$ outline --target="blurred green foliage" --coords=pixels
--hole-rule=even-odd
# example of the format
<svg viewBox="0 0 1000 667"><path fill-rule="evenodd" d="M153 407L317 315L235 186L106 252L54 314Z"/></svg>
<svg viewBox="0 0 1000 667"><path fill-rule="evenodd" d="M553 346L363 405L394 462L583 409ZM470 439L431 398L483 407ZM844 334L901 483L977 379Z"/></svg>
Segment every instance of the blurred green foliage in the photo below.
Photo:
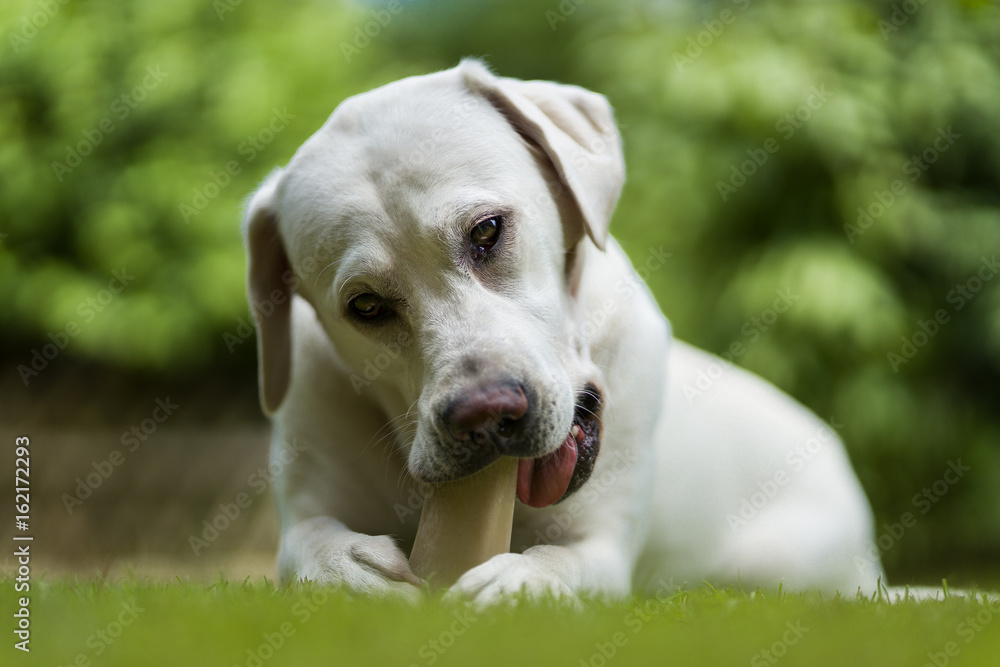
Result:
<svg viewBox="0 0 1000 667"><path fill-rule="evenodd" d="M624 139L629 179L612 229L639 266L660 245L673 257L648 280L679 335L721 354L741 342L735 361L765 376L838 425L882 524L913 512L918 521L883 554L892 569L913 569L935 560L956 564L1000 555L1000 295L990 259L1000 250L1000 18L995 2L836 2L523 0L250 3L239 0L156 2L16 0L0 11L0 290L8 297L0 311L0 333L9 372L30 362L32 351L60 339L69 355L120 367L196 374L233 362L254 364L252 344L226 347L222 334L238 334L248 310L243 293L244 257L238 230L242 201L273 166L284 163L343 98L404 76L452 66L463 55L482 55L503 75L578 83L606 94L616 108ZM959 459L972 470L939 495L931 487ZM773 319L768 311L781 289L797 297L788 311ZM135 276L119 291L114 270ZM929 487L934 502L914 496Z"/></svg>

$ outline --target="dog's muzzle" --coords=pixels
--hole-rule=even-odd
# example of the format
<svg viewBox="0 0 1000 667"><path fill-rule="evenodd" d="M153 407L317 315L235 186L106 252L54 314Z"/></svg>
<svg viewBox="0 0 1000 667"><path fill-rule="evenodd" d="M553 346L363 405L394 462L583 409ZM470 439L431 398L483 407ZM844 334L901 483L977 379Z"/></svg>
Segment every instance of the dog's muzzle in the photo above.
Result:
<svg viewBox="0 0 1000 667"><path fill-rule="evenodd" d="M518 457L517 496L523 504L538 508L556 503L578 490L589 478L592 473L600 447L602 394L594 384L587 384L577 396L571 428L556 451L539 457L525 456L525 433L531 423L530 402L522 386L512 380L478 385L448 407L443 415L443 424L460 455L461 476L473 473L503 455Z"/></svg>

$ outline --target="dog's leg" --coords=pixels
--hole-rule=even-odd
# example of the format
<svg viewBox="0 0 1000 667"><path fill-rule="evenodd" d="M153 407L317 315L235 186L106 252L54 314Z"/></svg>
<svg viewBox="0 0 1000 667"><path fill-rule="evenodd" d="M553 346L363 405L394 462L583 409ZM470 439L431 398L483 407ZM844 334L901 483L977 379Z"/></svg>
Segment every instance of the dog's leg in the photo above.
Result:
<svg viewBox="0 0 1000 667"><path fill-rule="evenodd" d="M625 551L608 540L594 538L570 545L538 545L530 548L523 553L510 553L497 556L464 574L449 591L450 596L467 598L480 605L489 605L522 593L531 598L550 596L557 598L572 596L581 591L616 598L627 596L630 587L631 561Z"/></svg>
<svg viewBox="0 0 1000 667"><path fill-rule="evenodd" d="M299 522L284 532L281 541L279 555L279 572L283 582L292 579L313 581L320 584L339 586L358 593L384 595L399 595L414 599L419 595L421 580L411 572L406 555L388 535L370 536L352 531L331 516L317 516Z"/></svg>

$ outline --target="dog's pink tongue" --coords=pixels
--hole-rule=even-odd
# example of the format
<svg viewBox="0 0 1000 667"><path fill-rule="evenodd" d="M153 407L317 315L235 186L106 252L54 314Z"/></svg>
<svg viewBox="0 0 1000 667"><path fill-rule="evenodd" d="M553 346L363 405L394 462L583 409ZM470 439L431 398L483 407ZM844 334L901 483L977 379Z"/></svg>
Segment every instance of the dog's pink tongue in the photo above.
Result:
<svg viewBox="0 0 1000 667"><path fill-rule="evenodd" d="M545 507L558 501L565 493L570 483L577 459L577 446L573 436L569 435L557 451L538 459L521 459L518 466L517 487L517 496L522 503L537 508Z"/></svg>

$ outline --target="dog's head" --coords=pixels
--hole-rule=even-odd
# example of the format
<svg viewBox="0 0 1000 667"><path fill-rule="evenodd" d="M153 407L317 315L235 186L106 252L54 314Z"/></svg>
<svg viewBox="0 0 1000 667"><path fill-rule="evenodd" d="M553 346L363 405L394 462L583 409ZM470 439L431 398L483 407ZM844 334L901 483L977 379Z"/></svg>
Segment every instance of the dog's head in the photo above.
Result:
<svg viewBox="0 0 1000 667"><path fill-rule="evenodd" d="M245 224L249 261L249 296L258 322L262 404L269 414L279 409L291 377L290 295L294 290L311 304L357 389L368 392L390 412L416 411L416 430L407 454L410 473L424 481L442 481L469 475L502 455L519 456L518 496L533 507L551 504L579 487L591 472L600 442L601 377L590 358L577 299L584 243L604 249L610 217L625 178L620 142L609 105L603 97L577 87L496 77L477 61L466 61L452 70L399 81L343 102L320 130L303 145L286 168L271 175L252 199Z"/></svg>

